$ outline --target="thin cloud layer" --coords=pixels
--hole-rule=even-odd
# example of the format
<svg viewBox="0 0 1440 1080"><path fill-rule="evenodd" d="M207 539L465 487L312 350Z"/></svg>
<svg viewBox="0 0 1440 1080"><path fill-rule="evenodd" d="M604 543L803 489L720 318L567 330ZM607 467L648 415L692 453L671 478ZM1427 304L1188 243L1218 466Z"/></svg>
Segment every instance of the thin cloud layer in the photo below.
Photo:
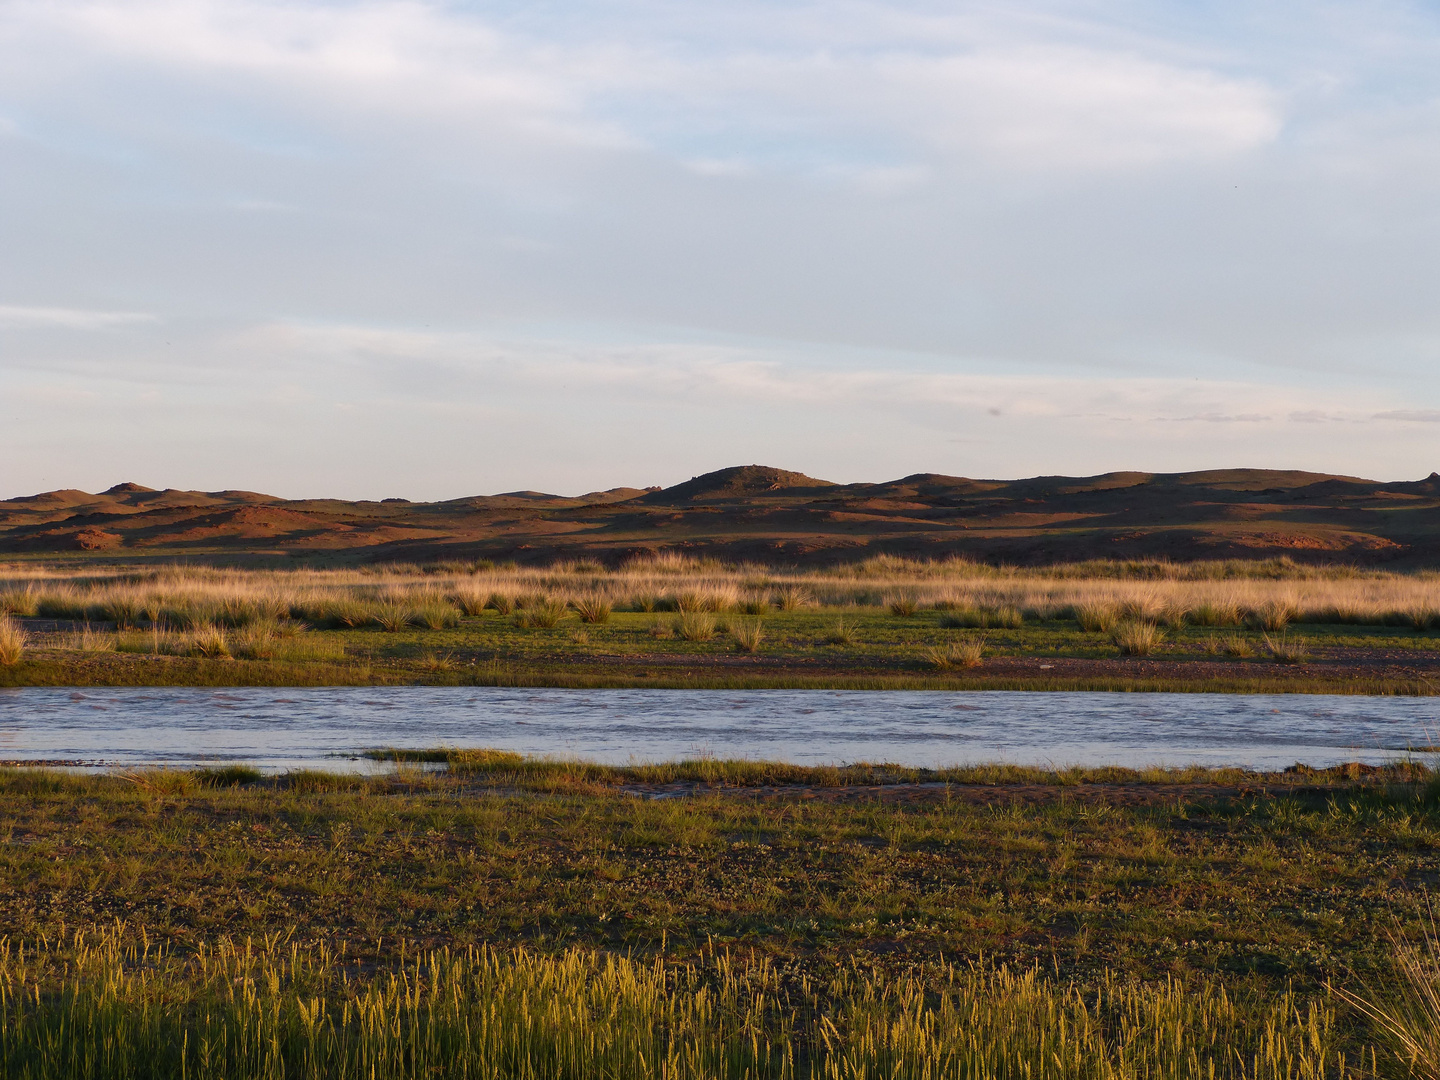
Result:
<svg viewBox="0 0 1440 1080"><path fill-rule="evenodd" d="M21 2L0 6L0 389L10 406L0 448L15 492L93 469L86 442L55 438L21 411L40 404L108 446L105 469L163 468L179 455L117 436L134 426L89 404L116 394L160 428L245 453L184 454L199 486L271 486L272 490L447 494L545 483L562 490L681 478L743 457L848 479L846 469L1017 473L1252 464L1409 476L1437 467L1427 438L1440 404L1440 316L1433 307L1440 233L1432 195L1440 175L1440 16L1418 4L1283 6L1039 3L1001 8L916 3L591 5L515 9L487 3ZM657 459L636 429L688 408L702 414L659 476L637 476ZM386 414L405 454L346 439L336 417ZM489 434L436 432L434 415L487 424ZM291 460L265 465L268 441L284 437ZM514 424L533 436L523 453L505 449ZM419 448L467 460L437 469Z"/></svg>

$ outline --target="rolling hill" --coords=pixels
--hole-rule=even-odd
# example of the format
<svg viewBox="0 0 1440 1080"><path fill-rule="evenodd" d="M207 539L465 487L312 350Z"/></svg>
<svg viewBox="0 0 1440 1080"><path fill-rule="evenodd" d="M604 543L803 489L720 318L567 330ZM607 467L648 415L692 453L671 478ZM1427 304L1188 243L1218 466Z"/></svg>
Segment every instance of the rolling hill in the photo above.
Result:
<svg viewBox="0 0 1440 1080"><path fill-rule="evenodd" d="M1053 476L1004 482L922 473L883 483L837 484L781 469L751 465L718 470L668 488L616 488L572 498L525 491L436 502L288 500L248 491L197 492L119 484L98 495L69 489L0 501L0 557L137 561L183 558L208 562L346 562L498 559L540 563L568 557L613 562L659 548L764 563L842 562L882 553L1037 564L1097 558L1260 558L1284 555L1300 561L1440 568L1440 474L1402 483L1316 473L1244 469L1164 474L1125 472L1084 478Z"/></svg>

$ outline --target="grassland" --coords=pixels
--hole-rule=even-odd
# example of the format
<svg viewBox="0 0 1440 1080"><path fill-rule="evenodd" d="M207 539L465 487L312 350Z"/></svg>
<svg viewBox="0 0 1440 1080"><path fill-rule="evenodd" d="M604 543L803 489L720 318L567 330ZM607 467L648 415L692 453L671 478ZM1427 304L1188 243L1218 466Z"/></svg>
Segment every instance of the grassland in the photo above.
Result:
<svg viewBox="0 0 1440 1080"><path fill-rule="evenodd" d="M588 686L1126 689L1431 693L1440 681L1440 576L1304 567L1289 563L1094 563L1019 572L956 561L932 563L886 558L829 570L789 570L660 557L612 569L579 562L539 569L466 564L331 571L251 571L192 568L81 571L10 567L0 579L0 685L287 685L429 683Z"/></svg>
<svg viewBox="0 0 1440 1080"><path fill-rule="evenodd" d="M698 762L629 770L480 753L434 752L375 778L305 773L266 779L248 770L84 776L3 770L0 782L0 1055L7 1075L62 1076L354 1076L375 1075L1168 1077L1307 1076L1407 1075L1372 1022L1333 991L1386 994L1394 973L1388 930L1417 935L1440 867L1440 781L1419 766L1309 774L984 770L934 774L882 767L812 770L761 763Z"/></svg>

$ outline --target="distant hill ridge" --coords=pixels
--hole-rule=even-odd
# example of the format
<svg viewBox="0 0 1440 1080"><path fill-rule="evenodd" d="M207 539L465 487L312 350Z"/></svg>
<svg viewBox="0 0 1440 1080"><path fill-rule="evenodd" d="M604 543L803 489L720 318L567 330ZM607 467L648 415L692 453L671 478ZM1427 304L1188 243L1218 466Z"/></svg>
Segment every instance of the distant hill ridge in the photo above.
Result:
<svg viewBox="0 0 1440 1080"><path fill-rule="evenodd" d="M535 562L578 557L616 561L659 548L768 562L836 562L884 552L923 557L961 556L1018 563L1070 561L1099 557L1180 559L1289 556L1300 560L1440 567L1440 474L1398 483L1294 470L1229 469L1174 473L1118 472L1088 477L1048 476L996 481L921 472L883 483L838 483L771 466L743 465L717 470L666 488L621 487L569 497L528 490L431 502L282 498L245 490L186 491L122 482L96 495L68 488L0 502L0 553L131 560L164 559L373 561L492 558Z"/></svg>

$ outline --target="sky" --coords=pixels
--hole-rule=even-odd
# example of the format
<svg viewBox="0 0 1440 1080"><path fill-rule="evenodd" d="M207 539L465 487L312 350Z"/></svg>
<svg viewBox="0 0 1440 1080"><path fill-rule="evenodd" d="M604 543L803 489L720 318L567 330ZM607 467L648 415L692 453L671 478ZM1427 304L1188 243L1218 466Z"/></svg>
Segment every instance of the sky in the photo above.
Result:
<svg viewBox="0 0 1440 1080"><path fill-rule="evenodd" d="M68 487L245 488L290 497L434 499L527 488L572 495L615 486L667 485L725 465L764 463L842 482L880 481L924 471L985 478L1257 466L1415 480L1440 466L1440 3L1110 0L1092 3L650 1L274 3L257 0L0 0L0 498Z"/></svg>

